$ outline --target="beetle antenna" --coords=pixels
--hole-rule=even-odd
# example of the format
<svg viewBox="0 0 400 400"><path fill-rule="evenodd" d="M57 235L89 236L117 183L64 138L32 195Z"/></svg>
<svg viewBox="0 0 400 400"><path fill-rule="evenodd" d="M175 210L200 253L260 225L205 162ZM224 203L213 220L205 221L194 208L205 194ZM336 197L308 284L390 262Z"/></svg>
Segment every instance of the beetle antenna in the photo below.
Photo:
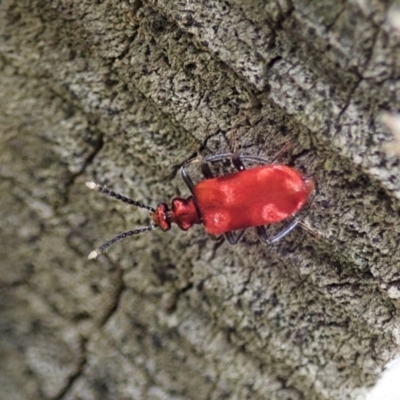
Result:
<svg viewBox="0 0 400 400"><path fill-rule="evenodd" d="M153 213L155 212L155 209L150 206L146 205L143 204L135 200L133 200L120 194L108 189L105 187L95 183L96 182L86 182L86 186L90 189L95 190L99 192L115 198L123 202L142 208L146 209Z"/></svg>
<svg viewBox="0 0 400 400"><path fill-rule="evenodd" d="M107 241L89 254L88 259L93 259L105 251L108 247L112 245L118 241L125 239L127 237L134 235L139 234L143 232L152 230L156 228L156 225L149 225L149 226L129 231L123 232L119 234L113 238Z"/></svg>

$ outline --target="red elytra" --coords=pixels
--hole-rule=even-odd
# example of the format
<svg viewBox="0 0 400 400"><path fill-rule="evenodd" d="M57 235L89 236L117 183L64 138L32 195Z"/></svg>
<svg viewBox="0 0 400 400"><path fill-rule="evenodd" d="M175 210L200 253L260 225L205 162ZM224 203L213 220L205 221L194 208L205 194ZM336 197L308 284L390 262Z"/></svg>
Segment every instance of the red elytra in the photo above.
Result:
<svg viewBox="0 0 400 400"><path fill-rule="evenodd" d="M192 193L187 199L173 198L170 210L166 203L160 203L156 209L147 206L118 194L92 182L86 183L88 187L126 202L150 210L153 225L122 233L105 243L97 249L90 253L89 258L95 258L112 244L129 236L159 227L163 231L169 230L174 222L180 229L186 230L195 224L203 224L207 233L214 235L224 234L229 243L234 244L239 240L246 228L255 227L259 238L264 242L270 244L280 239L287 234L299 223L298 219L291 220L285 228L273 237L269 237L263 225L268 225L282 221L294 215L303 208L314 189L313 180L305 178L294 168L282 165L267 164L246 170L242 161L261 163L268 163L265 159L255 156L236 154L222 154L205 158L196 158L184 164L181 169L182 178ZM214 178L209 163L230 159L238 171ZM201 162L202 171L206 179L194 185L187 171L187 167L194 162ZM241 231L235 235L233 231Z"/></svg>

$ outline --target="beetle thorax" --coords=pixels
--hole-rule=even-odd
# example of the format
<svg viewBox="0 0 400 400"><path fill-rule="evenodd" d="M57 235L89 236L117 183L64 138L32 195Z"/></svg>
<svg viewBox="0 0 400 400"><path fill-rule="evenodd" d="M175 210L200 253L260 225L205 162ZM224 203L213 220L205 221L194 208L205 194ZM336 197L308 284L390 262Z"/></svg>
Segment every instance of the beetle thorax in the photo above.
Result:
<svg viewBox="0 0 400 400"><path fill-rule="evenodd" d="M201 223L201 217L198 211L193 197L186 198L188 199L177 198L173 198L170 211L166 203L160 203L155 211L152 215L152 218L155 225L159 226L161 230L165 231L171 229L171 223L175 223L183 230L188 230L192 225Z"/></svg>

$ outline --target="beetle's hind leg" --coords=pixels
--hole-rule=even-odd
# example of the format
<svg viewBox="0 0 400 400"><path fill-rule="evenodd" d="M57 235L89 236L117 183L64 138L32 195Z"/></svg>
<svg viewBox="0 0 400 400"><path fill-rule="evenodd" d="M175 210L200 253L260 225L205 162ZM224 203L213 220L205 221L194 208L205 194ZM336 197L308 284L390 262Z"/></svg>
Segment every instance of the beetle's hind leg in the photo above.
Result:
<svg viewBox="0 0 400 400"><path fill-rule="evenodd" d="M229 244L234 245L240 240L243 235L245 231L244 229L235 234L234 231L232 231L226 232L224 235Z"/></svg>
<svg viewBox="0 0 400 400"><path fill-rule="evenodd" d="M263 243L268 244L272 244L278 241L284 237L288 234L300 223L300 219L294 219L285 227L279 232L276 234L270 237L269 236L264 226L260 226L256 227L256 231L259 238Z"/></svg>

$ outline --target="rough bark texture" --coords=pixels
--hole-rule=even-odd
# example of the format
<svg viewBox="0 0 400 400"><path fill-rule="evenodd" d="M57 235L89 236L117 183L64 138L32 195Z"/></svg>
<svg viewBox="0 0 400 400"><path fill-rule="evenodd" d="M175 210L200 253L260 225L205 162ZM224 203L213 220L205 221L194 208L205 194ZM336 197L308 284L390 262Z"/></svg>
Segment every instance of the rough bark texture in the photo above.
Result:
<svg viewBox="0 0 400 400"><path fill-rule="evenodd" d="M379 375L385 363L400 351L399 313L400 283L400 187L399 160L383 153L381 145L391 138L378 119L381 110L399 110L400 36L388 23L389 1L230 0L220 1L151 0L144 3L137 1L3 0L0 4L1 257L0 399L253 399L286 400L361 399ZM273 247L262 245L251 231L236 247L210 240L201 227L180 231L146 233L116 245L94 262L85 258L92 249L119 231L146 224L146 214L87 190L84 181L95 180L136 199L153 205L188 193L176 171L203 146L205 155L229 150L234 128L237 148L249 154L271 155L291 139L294 147L285 160L315 179L319 189L306 221L320 236L319 240L299 228Z"/></svg>

